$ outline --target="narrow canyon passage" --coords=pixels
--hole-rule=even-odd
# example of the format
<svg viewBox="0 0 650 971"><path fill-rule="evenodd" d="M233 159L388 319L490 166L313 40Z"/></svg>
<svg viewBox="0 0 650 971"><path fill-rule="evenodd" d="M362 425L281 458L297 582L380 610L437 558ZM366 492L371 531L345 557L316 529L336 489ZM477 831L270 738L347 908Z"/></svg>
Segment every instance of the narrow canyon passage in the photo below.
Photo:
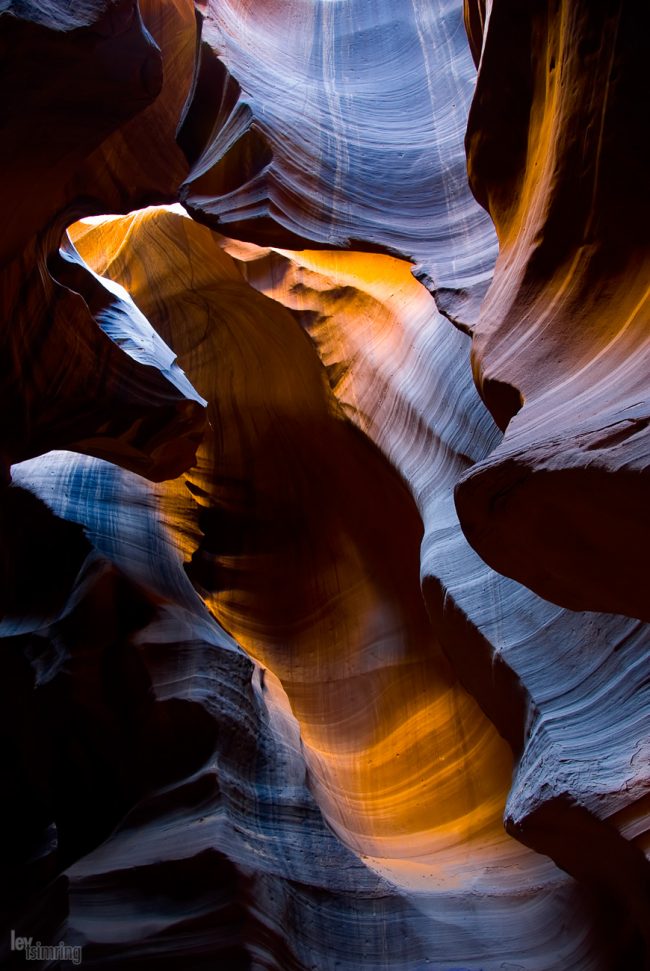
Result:
<svg viewBox="0 0 650 971"><path fill-rule="evenodd" d="M21 971L30 940L56 949L34 967L67 967L70 947L90 971L648 971L650 950L649 356L647 71L650 6L625 0L147 0L0 0L0 202L0 779L0 966Z"/></svg>
<svg viewBox="0 0 650 971"><path fill-rule="evenodd" d="M426 886L463 885L490 853L508 855L501 817L511 774L511 752L473 700L458 683L433 636L420 591L419 558L422 527L415 504L401 480L377 449L345 419L311 343L288 311L253 290L211 232L179 214L159 210L72 228L71 234L82 256L95 270L124 285L179 358L180 365L209 404L210 431L200 449L197 466L183 477L198 504L198 529L204 533L187 569L216 617L237 641L281 679L301 728L314 790L324 813L344 841L362 855L404 863L403 878ZM181 534L189 529L172 511L167 518Z"/></svg>

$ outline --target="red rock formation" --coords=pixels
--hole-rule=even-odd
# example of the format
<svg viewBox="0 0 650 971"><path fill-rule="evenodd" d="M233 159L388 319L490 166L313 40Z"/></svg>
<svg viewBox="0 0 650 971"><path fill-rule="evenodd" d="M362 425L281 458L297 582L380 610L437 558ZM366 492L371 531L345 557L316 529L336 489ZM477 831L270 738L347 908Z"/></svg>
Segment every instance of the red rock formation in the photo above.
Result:
<svg viewBox="0 0 650 971"><path fill-rule="evenodd" d="M1 14L2 37L8 52L2 83L8 107L3 133L2 202L6 228L0 243L0 289L2 361L0 413L8 417L0 435L0 458L9 464L56 447L76 448L113 459L155 479L177 474L190 463L204 423L198 398L173 364L173 356L153 334L126 294L107 287L86 269L71 249L58 253L62 233L75 214L130 208L151 197L172 195L185 172L173 147L158 167L142 162L154 134L162 146L169 145L184 98L193 74L193 15L191 4L151 5L152 27L165 44L165 60L171 76L161 93L162 57L145 29L135 2L101 3L97 0L75 13L33 4L11 6ZM151 103L161 91L160 99L133 124L128 119Z"/></svg>
<svg viewBox="0 0 650 971"><path fill-rule="evenodd" d="M633 914L640 928L648 924L647 869L647 772L641 752L645 744L648 702L648 627L632 619L559 610L487 568L465 543L453 508L452 491L459 474L494 448L499 437L470 388L464 336L452 334L421 293L396 272L353 254L299 254L266 252L229 243L229 249L245 259L247 279L295 310L329 367L334 388L348 415L381 447L412 487L425 524L421 569L425 593L435 631L459 676L512 745L518 760L506 811L507 830L552 858L590 885L607 886L625 914ZM603 854L592 853L593 842L603 843ZM602 683L609 684L607 698L602 697Z"/></svg>
<svg viewBox="0 0 650 971"><path fill-rule="evenodd" d="M459 4L445 2L435 7L420 0L396 0L384 6L357 0L254 4L230 0L201 4L204 15L202 62L194 99L180 136L194 162L180 197L194 217L229 235L265 245L341 247L395 253L418 263L416 272L435 293L441 307L457 322L473 321L495 258L493 228L468 193L462 139L474 78Z"/></svg>
<svg viewBox="0 0 650 971"><path fill-rule="evenodd" d="M491 4L489 20L482 26L482 4L468 0L466 8L479 75L467 133L469 174L475 194L491 213L499 236L500 252L493 281L474 332L473 367L482 396L506 435L498 448L467 475L456 491L460 519L468 539L489 564L554 601L576 609L599 609L650 619L647 584L650 531L649 481L650 436L647 280L649 271L647 170L650 159L645 112L644 74L647 60L648 10L632 3L592 4L588 2L529 5L501 1Z"/></svg>
<svg viewBox="0 0 650 971"><path fill-rule="evenodd" d="M345 421L312 348L290 313L248 287L237 264L223 249L227 242L179 214L151 211L87 229L76 241L91 265L116 280L129 280L133 295L175 351L192 382L208 399L211 429L185 482L202 507L199 522L204 537L193 551L188 571L218 621L253 655L279 676L301 726L313 781L323 812L348 844L361 853L425 876L432 868L440 885L460 879L449 847L475 844L474 855L503 840L501 822L504 794L511 769L508 749L457 682L434 640L419 587L420 520L410 496L385 460ZM371 269L389 286L388 267L404 288L432 306L432 300L411 276L407 265L385 258ZM156 241L165 239L164 253L151 260ZM178 525L181 547L192 529ZM176 289L175 282L192 276L192 286ZM444 866L439 847L452 858ZM354 305L350 298L344 302L348 315ZM384 339L395 340L389 326Z"/></svg>
<svg viewBox="0 0 650 971"><path fill-rule="evenodd" d="M113 131L152 102L160 90L162 81L161 58L150 36L145 33L137 6L132 0L111 3L106 0L90 0L82 6L44 4L35 2L3 4L0 23L3 48L3 175L1 193L4 229L0 246L0 265L15 257L28 242L71 197L61 190L74 176L83 160Z"/></svg>
<svg viewBox="0 0 650 971"><path fill-rule="evenodd" d="M458 6L400 2L208 3L145 1L140 12L161 50L157 52L133 2L89 0L71 12L39 2L0 2L0 37L9 39L5 204L7 223L0 276L2 363L0 453L6 468L0 500L0 740L6 789L0 833L7 932L83 946L84 961L96 968L264 968L270 971L437 969L622 971L642 967L649 915L647 710L650 678L641 586L616 565L625 551L638 575L640 548L622 519L640 517L644 432L633 412L644 390L641 329L641 205L630 215L641 153L624 108L638 106L638 53L628 7L466 3L466 24L481 71L467 139L473 189L494 218L502 252L478 325L474 318L492 266L492 228L465 185L462 133L473 80ZM454 503L467 533L489 562L563 603L615 611L589 614L557 606L482 561L463 536ZM182 196L201 226L180 209L155 208L68 225L79 216L169 202ZM600 559L568 544L568 515L575 536L591 543L597 515ZM469 360L471 331L480 389L504 436L475 392ZM615 515L601 512L604 499L626 494ZM614 152L616 134L625 136L634 160ZM238 241L211 230L228 225Z"/></svg>
<svg viewBox="0 0 650 971"><path fill-rule="evenodd" d="M420 616L415 581L406 568L419 538L408 539L411 514L374 457L322 408L328 396L298 329L278 307L247 292L245 280L291 309L319 349L336 397L352 420L380 445L414 489L426 524L422 570L434 629L459 675L512 744L520 760L506 810L509 830L591 884L605 884L634 919L613 947L623 952L644 917L642 892L645 776L633 754L639 739L638 706L644 704L644 630L639 624L583 615L579 622L487 569L464 543L454 516L451 490L460 472L495 445L496 434L471 387L465 336L448 328L425 291L412 279L407 266L387 257L260 250L217 237L178 214L154 211L75 230L77 245L97 270L129 283L211 406L211 425L218 433L207 438L186 481L203 509L198 521L205 539L196 536L196 513L180 519L177 489L161 501L203 597L226 628L281 679L301 727L313 790L323 812L341 838L407 894L414 892L441 918L441 895L472 885L480 903L475 925L459 899L463 927L481 928L482 948L469 953L459 941L433 953L450 960L533 956L542 945L532 924L542 928L564 892L556 874L525 859L498 831L505 796L485 789L487 777L497 782L500 763L488 723L471 707L441 657L435 635ZM598 716L613 747L598 772L587 764L593 701L601 670L610 670L611 697ZM519 904L522 886L511 879L515 862L524 884L545 885L551 910L534 918ZM501 952L490 929L496 878L512 925L512 937ZM577 967L594 959L594 938L585 950L568 934L552 945ZM608 853L590 864L587 846L594 839L613 846L621 876L614 873ZM623 698L611 666L619 657L628 669ZM538 651L553 655L553 684L537 661ZM191 277L191 288L177 290L174 281ZM571 696L560 729L553 724Z"/></svg>

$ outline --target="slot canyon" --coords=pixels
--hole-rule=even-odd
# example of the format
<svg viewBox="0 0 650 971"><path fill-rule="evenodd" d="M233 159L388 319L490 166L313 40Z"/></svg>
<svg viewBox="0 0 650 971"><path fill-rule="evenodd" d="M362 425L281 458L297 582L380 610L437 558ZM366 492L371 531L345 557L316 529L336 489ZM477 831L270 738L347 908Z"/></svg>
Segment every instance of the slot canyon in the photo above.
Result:
<svg viewBox="0 0 650 971"><path fill-rule="evenodd" d="M0 0L0 302L0 747L2 770L0 967L125 971L650 971L650 132L647 62L650 55L650 5L636 0L320 0Z"/></svg>

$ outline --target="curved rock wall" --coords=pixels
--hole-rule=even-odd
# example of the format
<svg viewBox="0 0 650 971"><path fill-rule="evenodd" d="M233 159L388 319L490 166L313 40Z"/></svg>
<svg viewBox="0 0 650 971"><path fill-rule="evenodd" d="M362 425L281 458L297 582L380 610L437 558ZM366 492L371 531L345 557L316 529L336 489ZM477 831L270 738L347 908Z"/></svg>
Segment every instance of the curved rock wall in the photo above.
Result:
<svg viewBox="0 0 650 971"><path fill-rule="evenodd" d="M462 141L474 76L458 3L399 0L388 5L364 0L260 5L232 1L204 3L204 64L217 54L228 73L227 95L211 113L204 105L214 103L214 72L206 66L195 94L203 109L186 118L187 133L197 147L197 156L180 196L192 215L231 236L264 244L298 246L306 243L398 253L418 264L417 271L436 293L441 306L458 321L473 320L489 279L495 253L493 230L484 213L472 201L468 191Z"/></svg>
<svg viewBox="0 0 650 971"><path fill-rule="evenodd" d="M646 125L638 123L646 107L643 79L647 57L648 9L626 2L603 5L570 3L522 5L494 1L486 28L472 33L479 74L467 134L469 176L478 199L491 211L501 248L493 281L474 332L473 365L484 400L506 434L500 448L468 474L456 492L460 517L469 540L488 563L547 597L570 608L619 612L648 620L648 463L650 446L648 400L648 219L650 215L645 184L650 155ZM478 24L481 3L467 0L467 14Z"/></svg>
<svg viewBox="0 0 650 971"><path fill-rule="evenodd" d="M82 946L84 963L99 968L343 969L609 971L645 967L650 909L648 854L648 635L643 594L643 337L625 302L640 308L641 211L619 208L643 155L631 129L642 34L632 36L629 8L466 2L464 36L460 5L317 0L287 4L89 1L70 13L38 3L0 3L0 36L13 44L5 86L14 93L8 132L6 261L1 270L5 479L0 504L2 747L8 793L0 828L7 933ZM491 223L468 192L462 142L473 82L470 47L480 70L466 138L471 185L497 226L499 255L486 299L495 253ZM636 396L640 423L605 432L605 418ZM616 160L615 132L629 134L630 160ZM46 64L57 65L57 85L43 84ZM624 187L611 187L614 166L628 173ZM32 117L46 148L37 155Z"/></svg>
<svg viewBox="0 0 650 971"><path fill-rule="evenodd" d="M162 57L133 2L98 2L69 13L36 4L5 4L0 12L3 45L7 52L1 80L4 104L2 197L4 228L0 245L1 361L0 407L6 419L0 432L0 458L4 466L55 447L76 448L106 457L157 478L178 474L191 459L205 421L198 397L174 371L168 349L144 332L148 326L126 294L102 284L70 251L58 253L63 230L78 214L111 210L126 211L155 195L174 193L185 170L177 164L180 154L171 141L180 107L178 84L193 68L193 13L190 5L152 5L153 29L165 43ZM152 130L160 137L163 161L156 172L138 161L151 144ZM173 6L186 34L169 28ZM177 77L172 70L184 56L186 61ZM163 61L171 76L163 88ZM151 349L135 349L144 340Z"/></svg>

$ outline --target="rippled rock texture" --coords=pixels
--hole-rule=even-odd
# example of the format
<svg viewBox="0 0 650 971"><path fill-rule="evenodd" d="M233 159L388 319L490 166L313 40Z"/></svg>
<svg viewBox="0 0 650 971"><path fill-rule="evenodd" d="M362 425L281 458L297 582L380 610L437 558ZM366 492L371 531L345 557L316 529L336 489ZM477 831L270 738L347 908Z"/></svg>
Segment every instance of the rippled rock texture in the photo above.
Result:
<svg viewBox="0 0 650 971"><path fill-rule="evenodd" d="M6 966L23 966L8 933L79 946L89 968L459 971L620 971L645 967L650 916L648 732L649 644L642 595L643 478L630 457L642 455L642 429L597 448L581 466L573 428L597 427L611 403L642 396L643 343L621 300L640 301L640 209L620 211L606 191L629 193L642 146L631 138L626 184L602 182L613 137L633 121L641 31L630 38L625 4L605 15L578 5L466 4L464 33L461 5L348 0L258 4L91 0L66 13L38 3L0 3L0 34L10 44L8 154L14 166L1 273L3 380L0 627L4 780L2 851ZM472 189L494 219L500 246L497 258L491 222L468 190L462 144L474 82L470 46L480 67L466 140ZM576 118L602 119L597 148L587 125L576 162ZM562 174L567 180L566 233L552 221ZM587 223L579 223L571 179L591 198ZM568 328L579 295L588 292L584 327ZM637 586L628 583L610 554L613 537ZM558 591L557 577L570 575L580 594ZM587 189L584 160L604 168Z"/></svg>
<svg viewBox="0 0 650 971"><path fill-rule="evenodd" d="M456 0L395 0L389 4L356 0L256 4L234 0L212 0L201 5L205 16L200 68L194 99L180 135L194 162L180 195L192 215L231 236L263 244L297 246L312 244L396 253L415 261L418 273L435 290L441 308L462 321L473 319L490 277L495 251L492 225L469 195L462 138L475 77L462 24L462 13ZM217 80L223 84L223 95L217 105L213 94Z"/></svg>
<svg viewBox="0 0 650 971"><path fill-rule="evenodd" d="M98 280L68 246L59 246L66 226L79 212L127 211L154 196L173 194L184 170L172 138L183 95L182 76L193 68L193 10L186 3L183 24L191 31L180 45L171 5L152 4L152 28L162 42L164 55L145 29L136 4L122 1L71 5L75 10L66 13L54 5L36 3L3 4L0 7L3 72L0 80L3 108L3 235L0 243L0 458L6 466L55 447L80 449L118 462L156 479L179 473L191 459L204 424L202 403L173 366L173 358L124 291ZM163 61L168 69L185 56L185 72L175 79L182 89L169 91L162 78ZM158 143L163 160L158 166L144 165L142 155Z"/></svg>
<svg viewBox="0 0 650 971"><path fill-rule="evenodd" d="M650 418L648 399L650 352L648 297L650 258L647 229L650 210L646 186L650 152L646 125L638 122L647 108L644 90L650 11L625 2L593 6L590 2L546 4L493 3L487 26L481 26L483 3L467 0L466 9L479 76L467 132L469 175L477 198L491 211L501 248L494 278L474 333L473 365L484 400L506 434L500 447L465 478L457 493L461 521L472 544L491 565L556 602L574 609L609 610L650 620L648 589Z"/></svg>

